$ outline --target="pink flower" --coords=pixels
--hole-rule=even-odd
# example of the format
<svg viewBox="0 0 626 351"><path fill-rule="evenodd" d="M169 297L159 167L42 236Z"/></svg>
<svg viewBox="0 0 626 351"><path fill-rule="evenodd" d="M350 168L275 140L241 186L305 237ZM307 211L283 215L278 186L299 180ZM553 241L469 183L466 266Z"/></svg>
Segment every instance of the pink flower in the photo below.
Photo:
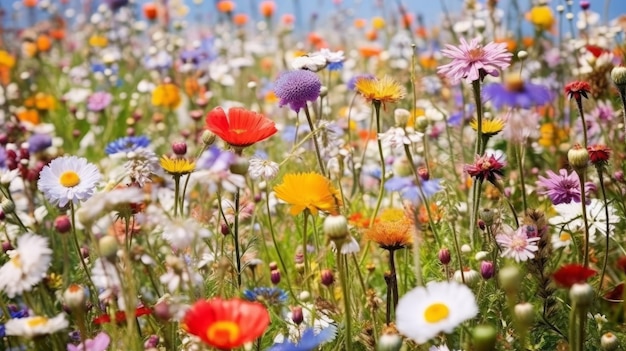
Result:
<svg viewBox="0 0 626 351"><path fill-rule="evenodd" d="M513 232L500 234L496 236L496 242L501 246L502 250L501 256L514 259L517 262L523 262L535 257L534 253L539 250L538 249L536 242L540 240L540 237L529 238L526 233L527 233L523 226Z"/></svg>
<svg viewBox="0 0 626 351"><path fill-rule="evenodd" d="M482 180L486 180L492 183L495 183L495 181L503 176L503 167L505 166L505 162L500 160L501 159L494 154L486 154L482 156L476 156L473 164L465 165L464 170L472 177Z"/></svg>
<svg viewBox="0 0 626 351"><path fill-rule="evenodd" d="M486 75L499 76L499 70L507 68L510 64L512 54L508 52L505 43L497 43L491 42L484 46L481 45L478 38L472 39L469 44L465 39L461 38L461 42L460 46L447 45L441 52L445 56L453 60L448 64L438 67L438 73L445 75L454 85L464 79L468 82L472 82L480 79L482 81Z"/></svg>

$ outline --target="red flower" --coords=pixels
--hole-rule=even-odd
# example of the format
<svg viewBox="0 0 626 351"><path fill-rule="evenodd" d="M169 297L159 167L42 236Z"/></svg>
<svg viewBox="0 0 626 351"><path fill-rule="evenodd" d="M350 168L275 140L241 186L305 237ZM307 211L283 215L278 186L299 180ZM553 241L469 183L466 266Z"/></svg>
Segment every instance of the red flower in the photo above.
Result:
<svg viewBox="0 0 626 351"><path fill-rule="evenodd" d="M227 115L221 107L217 107L208 113L206 117L206 127L208 129L234 148L243 148L254 144L268 138L276 133L277 130L273 121L261 114L241 108L230 108Z"/></svg>
<svg viewBox="0 0 626 351"><path fill-rule="evenodd" d="M592 145L587 147L588 152L590 161L594 165L604 165L609 160L610 156L611 149L604 145Z"/></svg>
<svg viewBox="0 0 626 351"><path fill-rule="evenodd" d="M464 170L471 176L477 179L483 180L487 180L492 183L495 183L496 180L503 176L503 167L506 165L500 159L495 157L492 153L488 155L476 156L474 164L469 165L465 165Z"/></svg>
<svg viewBox="0 0 626 351"><path fill-rule="evenodd" d="M554 280L560 285L567 288L571 288L575 284L584 283L591 277L598 273L594 270L590 269L578 264L569 264L563 266L556 271L553 275Z"/></svg>
<svg viewBox="0 0 626 351"><path fill-rule="evenodd" d="M229 350L239 347L248 342L254 341L264 333L270 322L269 314L263 305L239 299L223 300L218 297L210 300L201 300L195 303L186 313L183 322L188 333L198 336L204 342L209 345L222 350Z"/></svg>
<svg viewBox="0 0 626 351"><path fill-rule="evenodd" d="M575 82L568 83L565 87L565 92L570 98L575 98L576 100L580 100L582 96L588 98L587 94L589 93L591 89L589 83L582 81L573 81Z"/></svg>
<svg viewBox="0 0 626 351"><path fill-rule="evenodd" d="M623 300L624 284L625 283L621 283L616 286L607 292L605 293L603 297L610 302L620 302Z"/></svg>
<svg viewBox="0 0 626 351"><path fill-rule="evenodd" d="M93 323L98 325L107 323L111 322L110 314L104 314L93 319ZM151 309L142 305L137 308L135 312L135 317L138 317L152 313ZM126 321L126 316L124 311L117 311L115 314L115 319L116 323L120 323Z"/></svg>

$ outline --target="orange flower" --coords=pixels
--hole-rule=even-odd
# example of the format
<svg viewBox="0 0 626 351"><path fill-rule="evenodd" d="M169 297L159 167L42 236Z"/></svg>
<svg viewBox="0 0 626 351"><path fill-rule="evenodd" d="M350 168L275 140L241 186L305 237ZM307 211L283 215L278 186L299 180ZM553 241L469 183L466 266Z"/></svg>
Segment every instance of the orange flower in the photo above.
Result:
<svg viewBox="0 0 626 351"><path fill-rule="evenodd" d="M267 18L271 17L274 13L276 8L276 4L272 1L271 0L268 0L261 2L259 6L259 10L262 15Z"/></svg>
<svg viewBox="0 0 626 351"><path fill-rule="evenodd" d="M435 203L431 203L429 207L430 207L430 212L432 216L432 220L436 223L440 221L443 215L442 211L439 208ZM418 220L420 223L425 224L429 223L429 219L428 212L424 204L419 207Z"/></svg>
<svg viewBox="0 0 626 351"><path fill-rule="evenodd" d="M221 1L217 3L217 10L223 13L231 13L233 12L235 8L235 4L233 1L225 0L221 0Z"/></svg>
<svg viewBox="0 0 626 351"><path fill-rule="evenodd" d="M375 57L379 55L382 51L383 50L379 47L373 46L362 46L358 48L360 54L365 58Z"/></svg>
<svg viewBox="0 0 626 351"><path fill-rule="evenodd" d="M33 8L37 6L38 1L36 0L23 0L23 5L28 8Z"/></svg>
<svg viewBox="0 0 626 351"><path fill-rule="evenodd" d="M374 223L370 229L365 232L365 237L370 240L378 244L381 248L389 250L396 250L405 247L413 242L413 229L414 227L411 220L407 218L403 210L397 209L388 209L379 216L380 220Z"/></svg>
<svg viewBox="0 0 626 351"><path fill-rule="evenodd" d="M277 131L275 124L273 121L261 114L241 108L230 108L227 115L221 107L217 107L208 113L206 117L206 125L207 129L214 133L231 146L235 148L243 148L249 146L273 136Z"/></svg>
<svg viewBox="0 0 626 351"><path fill-rule="evenodd" d="M51 95L42 93L38 93L33 97L27 98L24 102L24 106L28 108L35 108L39 110L52 110L55 106L55 100Z"/></svg>
<svg viewBox="0 0 626 351"><path fill-rule="evenodd" d="M187 332L198 337L206 344L221 350L229 350L240 347L255 340L263 334L269 325L270 319L269 314L262 304L254 302L250 302L236 298L229 300L223 300L219 298L209 300L201 300L195 303L187 312L182 323Z"/></svg>
<svg viewBox="0 0 626 351"><path fill-rule="evenodd" d="M65 30L63 29L51 29L49 32L50 35L53 39L58 40L62 40L65 38L66 34Z"/></svg>
<svg viewBox="0 0 626 351"><path fill-rule="evenodd" d="M174 109L178 107L182 101L178 87L172 83L162 83L153 90L152 95L151 101L154 106L160 106L171 109Z"/></svg>
<svg viewBox="0 0 626 351"><path fill-rule="evenodd" d="M154 2L149 2L144 4L143 9L144 16L149 20L155 20L157 17L158 11L157 6Z"/></svg>
<svg viewBox="0 0 626 351"><path fill-rule="evenodd" d="M308 209L313 215L317 215L318 211L322 211L332 214L337 214L342 203L339 191L333 187L329 179L318 173L311 172L309 173L293 173L285 175L282 183L274 187L277 198L282 200L291 205L290 214L295 216Z"/></svg>
<svg viewBox="0 0 626 351"><path fill-rule="evenodd" d="M364 28L366 24L366 20L361 18L356 18L353 23L355 28L360 29Z"/></svg>
<svg viewBox="0 0 626 351"><path fill-rule="evenodd" d="M244 26L248 21L248 17L247 15L243 13L239 13L239 14L234 15L233 19L233 23L238 26Z"/></svg>
<svg viewBox="0 0 626 351"><path fill-rule="evenodd" d="M370 41L374 41L378 38L378 34L376 30L372 29L373 30L370 30L365 33L366 39Z"/></svg>
<svg viewBox="0 0 626 351"><path fill-rule="evenodd" d="M31 124L36 125L40 123L40 120L39 115L37 110L31 109L25 109L20 111L16 114L19 121L23 122L27 122Z"/></svg>
<svg viewBox="0 0 626 351"><path fill-rule="evenodd" d="M292 14L284 14L281 18L281 22L285 25L289 26L293 24L295 21L295 16Z"/></svg>
<svg viewBox="0 0 626 351"><path fill-rule="evenodd" d="M42 34L37 37L36 42L37 50L41 52L45 52L50 50L52 45L52 43L50 37L46 35Z"/></svg>

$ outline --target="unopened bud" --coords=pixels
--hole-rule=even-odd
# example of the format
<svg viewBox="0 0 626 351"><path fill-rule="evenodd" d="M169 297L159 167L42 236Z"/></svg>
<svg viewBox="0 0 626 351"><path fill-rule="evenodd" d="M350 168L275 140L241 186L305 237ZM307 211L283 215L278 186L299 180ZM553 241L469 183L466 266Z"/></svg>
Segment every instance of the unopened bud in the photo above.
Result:
<svg viewBox="0 0 626 351"><path fill-rule="evenodd" d="M401 127L405 127L411 115L410 111L409 111L405 109L399 108L394 110L394 118L396 126Z"/></svg>
<svg viewBox="0 0 626 351"><path fill-rule="evenodd" d="M507 266L499 270L498 278L500 285L505 292L510 293L514 293L518 291L521 283L521 278L519 269L515 266Z"/></svg>
<svg viewBox="0 0 626 351"><path fill-rule="evenodd" d="M292 308L292 320L296 325L300 325L303 321L304 318L303 313L302 307L297 306Z"/></svg>
<svg viewBox="0 0 626 351"><path fill-rule="evenodd" d="M401 336L397 334L385 333L380 337L376 346L376 351L398 351L402 348L403 340Z"/></svg>
<svg viewBox="0 0 626 351"><path fill-rule="evenodd" d="M10 214L14 212L15 210L15 203L11 200L4 198L0 204L0 209L3 213L8 214Z"/></svg>
<svg viewBox="0 0 626 351"><path fill-rule="evenodd" d="M327 269L323 269L320 274L321 278L321 283L325 286L331 286L334 282L334 275L332 271L333 270Z"/></svg>
<svg viewBox="0 0 626 351"><path fill-rule="evenodd" d="M71 310L78 309L85 307L86 296L85 291L83 287L77 284L70 284L66 290L65 290L63 295L63 299L65 303Z"/></svg>
<svg viewBox="0 0 626 351"><path fill-rule="evenodd" d="M575 307L582 307L584 308L590 306L593 301L594 297L594 291L592 287L586 283L581 284L575 284L570 288L569 295L572 302L574 303Z"/></svg>
<svg viewBox="0 0 626 351"><path fill-rule="evenodd" d="M438 257L439 261L444 265L448 265L449 264L451 260L451 256L450 252L448 248L443 248L439 250Z"/></svg>
<svg viewBox="0 0 626 351"><path fill-rule="evenodd" d="M184 142L174 142L172 145L172 150L174 153L175 154L179 156L183 156L186 154L187 150L187 144Z"/></svg>
<svg viewBox="0 0 626 351"><path fill-rule="evenodd" d="M237 157L234 162L230 165L230 172L234 174L241 175L246 175L248 171L249 166L249 162L247 158L243 157Z"/></svg>
<svg viewBox="0 0 626 351"><path fill-rule="evenodd" d="M454 280L458 282L459 283L465 283L467 286L472 287L476 285L480 280L481 276L478 272L472 269L467 269L467 268L463 270L462 275L460 270L455 271L454 276Z"/></svg>
<svg viewBox="0 0 626 351"><path fill-rule="evenodd" d="M608 332L604 334L603 334L601 338L601 345L602 349L606 351L610 351L617 350L619 347L619 341L615 334L611 333L612 332Z"/></svg>
<svg viewBox="0 0 626 351"><path fill-rule="evenodd" d="M532 325L534 321L535 313L534 308L532 304L525 302L527 303L520 303L514 306L514 312L516 320L520 325L521 328L528 328Z"/></svg>
<svg viewBox="0 0 626 351"><path fill-rule="evenodd" d="M201 139L204 145L207 146L213 145L215 143L217 136L212 132L208 130L205 130L202 134Z"/></svg>
<svg viewBox="0 0 626 351"><path fill-rule="evenodd" d="M486 226L492 226L494 222L495 212L488 208L483 208L479 213L479 218L483 220Z"/></svg>
<svg viewBox="0 0 626 351"><path fill-rule="evenodd" d="M392 166L393 171L394 175L398 176L399 177L406 177L412 175L413 169L413 165L409 159L405 156L400 156L395 159Z"/></svg>
<svg viewBox="0 0 626 351"><path fill-rule="evenodd" d="M494 351L495 349L497 337L498 335L496 329L491 325L480 325L475 327L472 331L472 342L473 350L478 351Z"/></svg>
<svg viewBox="0 0 626 351"><path fill-rule="evenodd" d="M611 74L611 78L613 82L617 87L622 89L623 90L626 86L626 67L622 66L617 66L612 69Z"/></svg>
<svg viewBox="0 0 626 351"><path fill-rule="evenodd" d="M109 235L105 235L100 239L98 243L101 256L111 259L115 258L118 250L118 240L114 237Z"/></svg>
<svg viewBox="0 0 626 351"><path fill-rule="evenodd" d="M280 283L281 279L281 274L280 270L276 269L270 271L270 279L272 283L272 284L277 285Z"/></svg>
<svg viewBox="0 0 626 351"><path fill-rule="evenodd" d="M69 232L71 228L71 222L68 216L64 215L60 215L55 219L54 223L54 227L57 232L63 234Z"/></svg>
<svg viewBox="0 0 626 351"><path fill-rule="evenodd" d="M489 261L482 261L480 264L480 273L483 279L487 280L493 277L493 276L495 272L495 267L493 262Z"/></svg>
<svg viewBox="0 0 626 351"><path fill-rule="evenodd" d="M569 150L567 155L570 166L577 172L584 170L587 166L589 161L589 154L588 150L584 148L579 145L575 145L574 147Z"/></svg>
<svg viewBox="0 0 626 351"><path fill-rule="evenodd" d="M323 226L324 234L339 247L341 246L340 244L344 242L348 237L348 223L346 217L342 215L330 215L325 218Z"/></svg>

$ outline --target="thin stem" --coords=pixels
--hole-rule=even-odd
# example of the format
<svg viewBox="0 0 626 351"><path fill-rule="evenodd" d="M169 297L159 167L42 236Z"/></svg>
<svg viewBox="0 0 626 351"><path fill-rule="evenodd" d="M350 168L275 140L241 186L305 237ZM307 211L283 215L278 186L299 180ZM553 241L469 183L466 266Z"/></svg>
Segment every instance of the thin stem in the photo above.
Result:
<svg viewBox="0 0 626 351"><path fill-rule="evenodd" d="M282 269L285 274L285 278L289 291L293 297L297 296L293 292L288 273L287 267L281 254L281 250L279 248L278 242L276 239L269 203L270 197L270 191L268 187L266 190L266 207L268 222L273 243Z"/></svg>
<svg viewBox="0 0 626 351"><path fill-rule="evenodd" d="M584 267L587 268L589 267L589 225L587 216L586 205L585 180L585 175L584 170L577 170L576 173L578 174L579 178L581 198L582 215L584 224L585 239L584 244L584 255L583 257ZM608 222L608 216L607 219Z"/></svg>
<svg viewBox="0 0 626 351"><path fill-rule="evenodd" d="M380 187L376 205L371 217L369 226L371 227L377 215L381 205L384 194L384 187L386 179L386 171L385 162L381 140L377 137L377 142L381 164L381 174ZM377 135L381 133L382 128L381 124L380 111L381 104L380 101L374 101L373 103L375 110L376 125Z"/></svg>
<svg viewBox="0 0 626 351"><path fill-rule="evenodd" d="M399 297L397 276L395 260L395 250L390 248L389 253L389 257L390 271L392 294L393 306L394 312L397 306Z"/></svg>
<svg viewBox="0 0 626 351"><path fill-rule="evenodd" d="M309 277L310 271L310 267L308 255L308 242L307 244L308 238L307 232L308 230L308 221L309 211L307 208L303 213L304 222L303 225L303 250L304 268L304 272L303 276L306 283L307 288L309 292L313 292L312 291L311 283ZM338 246L337 250L340 251L340 249Z"/></svg>
<svg viewBox="0 0 626 351"><path fill-rule="evenodd" d="M352 335L351 331L352 325L352 319L350 301L350 294L348 288L348 281L347 263L344 259L344 256L338 248L336 256L340 276L341 286L344 304L345 322L346 329L345 330L345 344L344 349L347 351L352 351Z"/></svg>
<svg viewBox="0 0 626 351"><path fill-rule="evenodd" d="M588 145L587 127L583 109L582 102L582 97L579 96L576 100L577 105L581 119L583 132L583 147L586 149Z"/></svg>
<svg viewBox="0 0 626 351"><path fill-rule="evenodd" d="M523 153L522 150L522 144L515 146L516 153L516 157L519 171L521 187L521 191L523 206L523 213L525 214L528 208L525 190L525 182Z"/></svg>
<svg viewBox="0 0 626 351"><path fill-rule="evenodd" d="M483 130L482 126L483 112L481 97L481 93L480 80L476 80L472 82L472 89L476 107L477 121L477 137L475 145L475 155L482 155L484 151L485 146L483 142Z"/></svg>
<svg viewBox="0 0 626 351"><path fill-rule="evenodd" d="M235 209L233 229L233 234L235 249L236 260L237 276L237 283L238 289L241 289L242 282L241 273L241 258L240 254L239 231L239 222L240 200L240 190L238 187L235 193Z"/></svg>
<svg viewBox="0 0 626 351"><path fill-rule="evenodd" d="M598 174L604 208L604 212L606 219L606 223L605 254L599 283L598 292L601 294L607 266L608 264L609 251L610 239L610 226L609 215L608 204L606 196L606 192L603 177L604 179L603 171L601 166L596 166Z"/></svg>
<svg viewBox="0 0 626 351"><path fill-rule="evenodd" d="M461 277L463 284L465 284L464 268L463 266L462 255L460 246L454 223L450 223L451 227L452 227L452 231L454 242L456 255L458 260Z"/></svg>
<svg viewBox="0 0 626 351"><path fill-rule="evenodd" d="M618 86L618 88L619 93L621 102L622 103L622 107L624 118L624 128L625 138L626 136L626 85L622 85Z"/></svg>
<svg viewBox="0 0 626 351"><path fill-rule="evenodd" d="M326 174L323 159L322 160L319 144L317 138L318 137L313 136L314 145L320 169L321 174L326 176ZM305 113L311 132L314 133L315 131L315 127L312 121L309 110L307 105L305 105L304 108Z"/></svg>
<svg viewBox="0 0 626 351"><path fill-rule="evenodd" d="M179 200L180 184L180 175L174 175L175 188L174 199L174 217L177 217L178 211Z"/></svg>

